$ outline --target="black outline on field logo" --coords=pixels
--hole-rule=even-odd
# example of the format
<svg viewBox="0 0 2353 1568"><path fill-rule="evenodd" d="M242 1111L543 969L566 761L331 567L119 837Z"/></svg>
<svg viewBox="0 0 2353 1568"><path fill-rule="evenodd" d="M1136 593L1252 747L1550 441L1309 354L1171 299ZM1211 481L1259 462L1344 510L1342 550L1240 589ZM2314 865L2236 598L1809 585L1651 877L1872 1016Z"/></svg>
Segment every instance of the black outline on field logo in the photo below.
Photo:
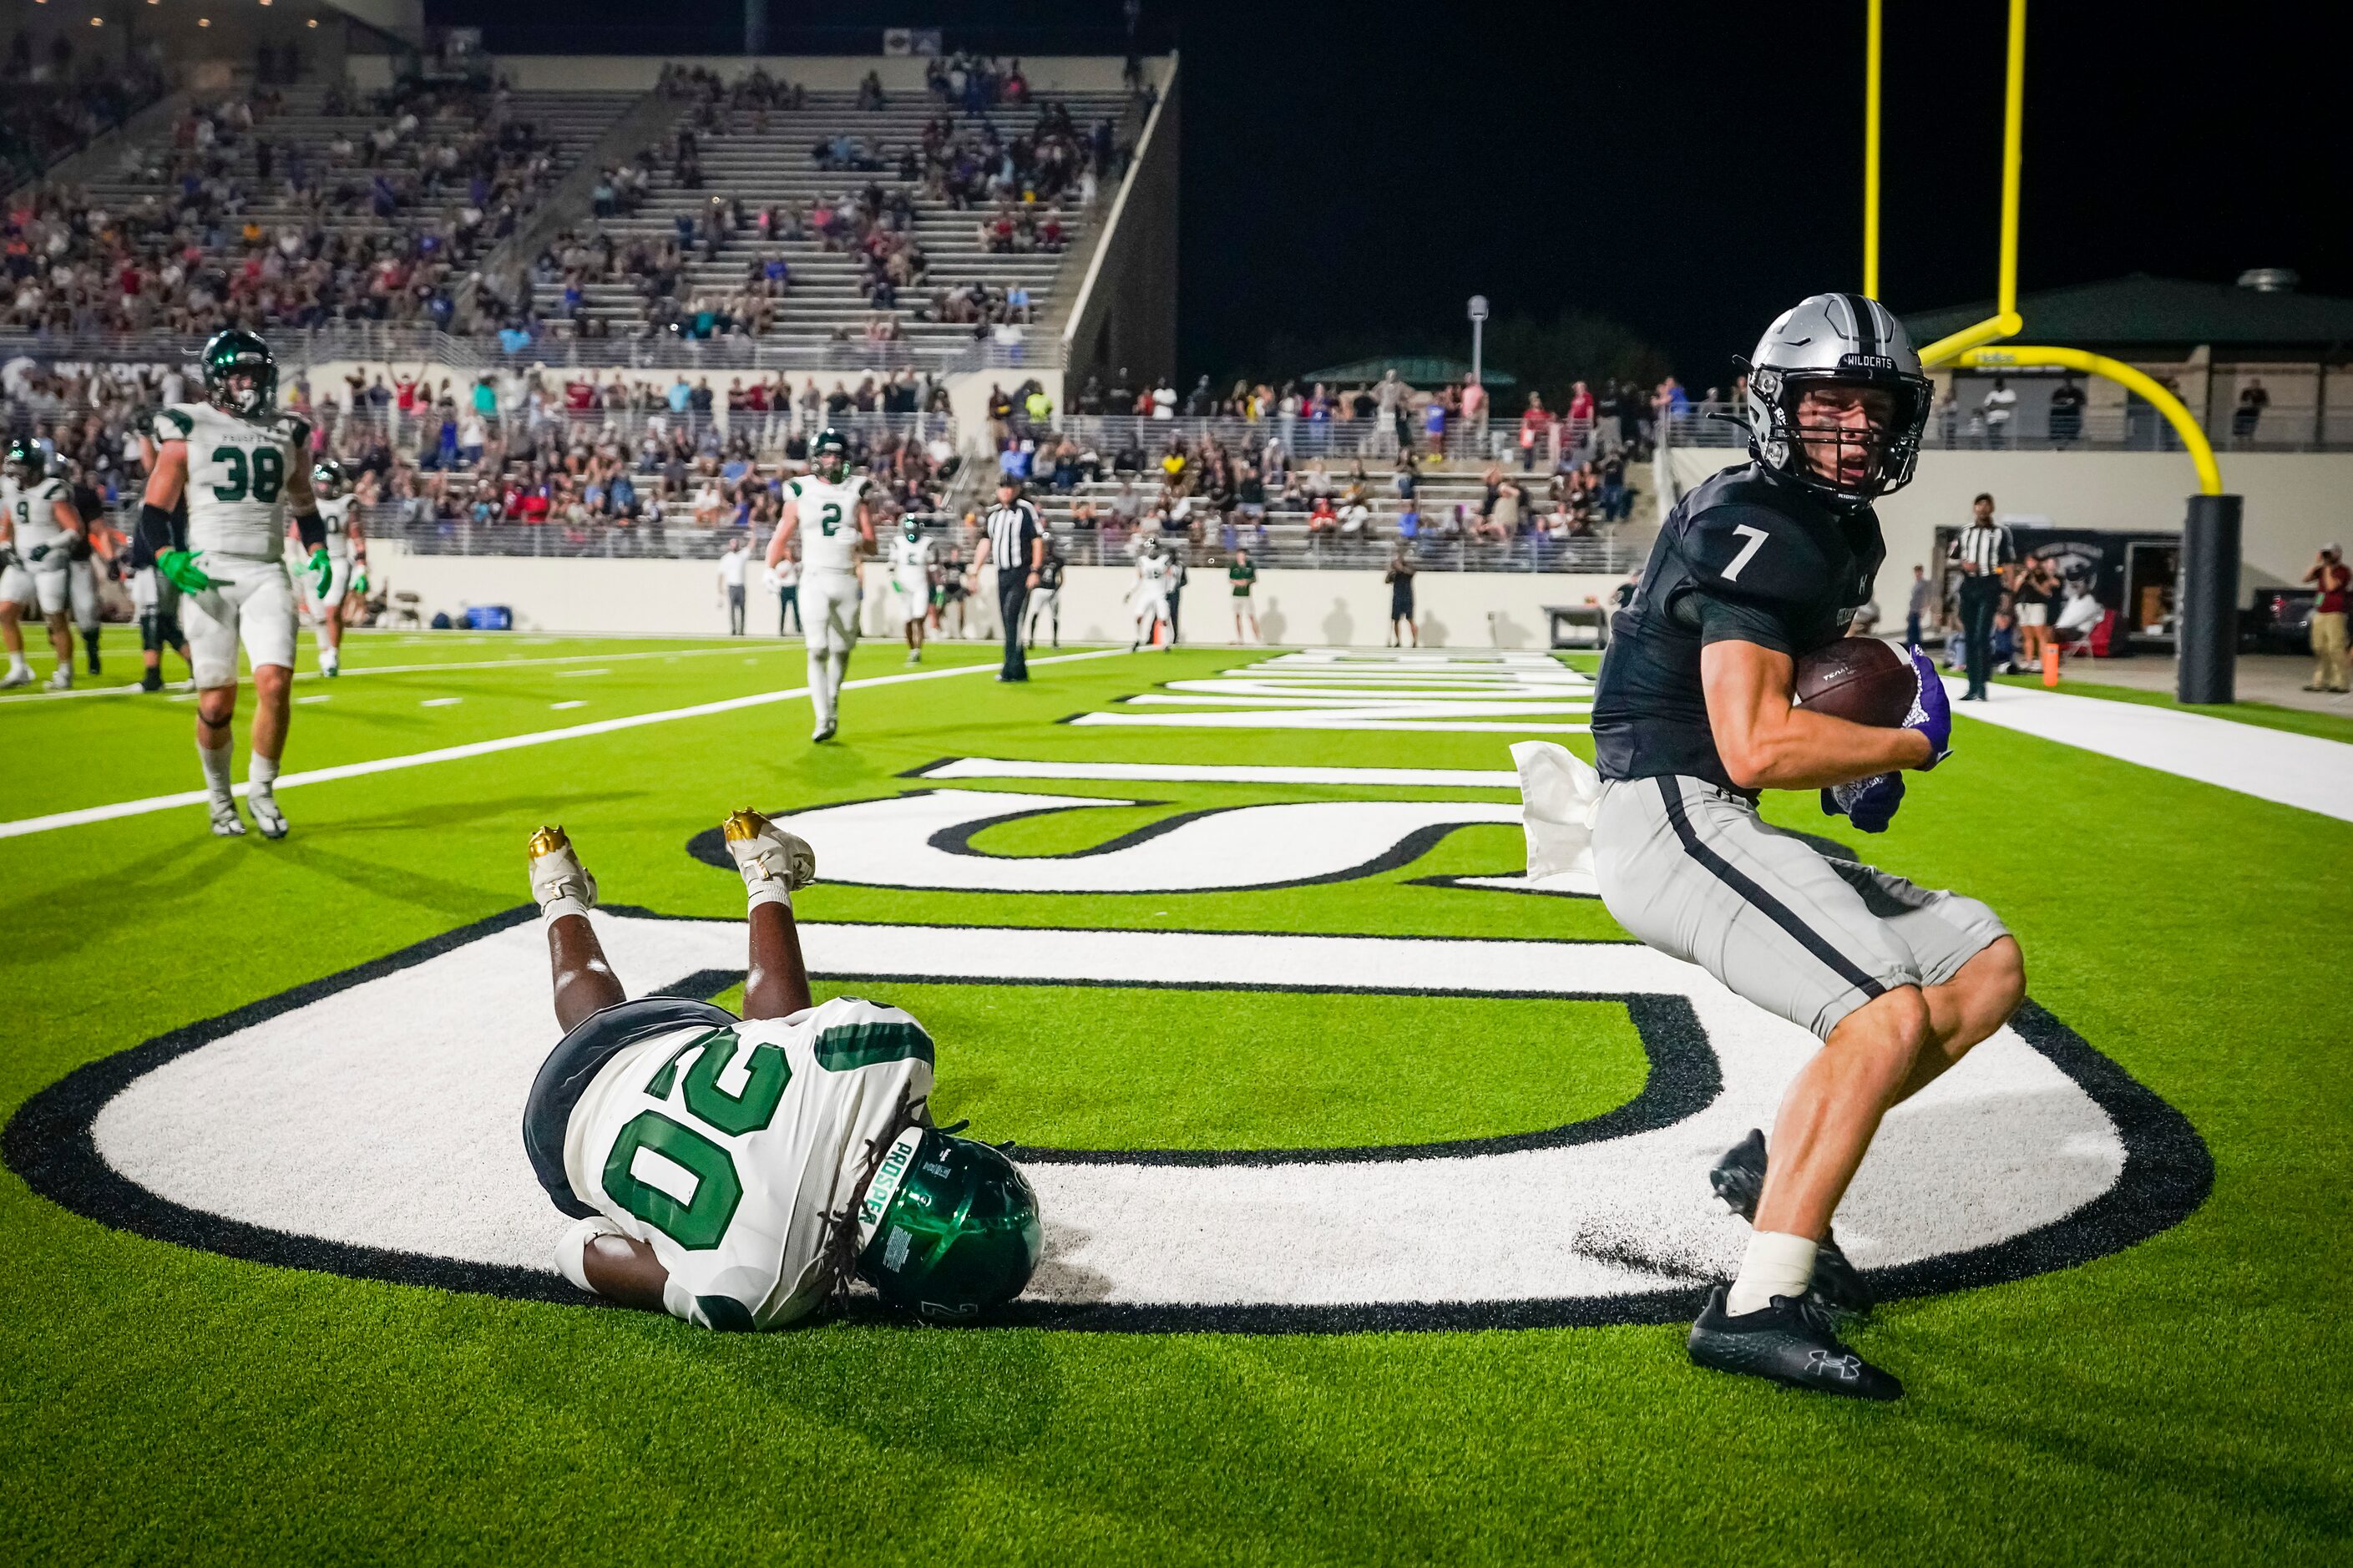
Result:
<svg viewBox="0 0 2353 1568"><path fill-rule="evenodd" d="M147 1073L266 1019L417 965L536 917L527 906L503 912L90 1063L28 1098L0 1132L0 1159L43 1198L118 1230L239 1259L367 1279L574 1306L603 1307L551 1273L343 1243L271 1229L174 1204L116 1172L97 1151L92 1130L106 1104ZM2063 1218L1984 1247L1870 1272L1872 1286L1883 1300L2000 1284L2078 1266L2152 1238L2195 1213L2212 1190L2211 1152L2185 1116L2031 999L2011 1026L2113 1121L2126 1154L2121 1174L2107 1191ZM1269 1333L1482 1330L1666 1323L1687 1320L1701 1308L1704 1281L1683 1288L1632 1295L1493 1301L1293 1306L1015 1302L990 1323L1096 1331ZM1101 1151L1016 1148L1016 1158L1040 1163L1240 1164L1448 1158L1625 1136L1672 1124L1712 1102L1721 1087L1715 1050L1683 998L1646 994L1514 994L1627 1003L1651 1070L1636 1099L1583 1122L1499 1138L1357 1149ZM664 989L665 994L715 993L741 979L734 971L704 970ZM1368 990L1364 987L1287 987L1151 983L1154 989ZM1492 994L1399 986L1377 994ZM862 972L824 978L889 983L893 976ZM642 909L614 905L615 914L673 919ZM853 1309L852 1316L898 1323L875 1310ZM954 978L925 974L924 984L956 984Z"/></svg>

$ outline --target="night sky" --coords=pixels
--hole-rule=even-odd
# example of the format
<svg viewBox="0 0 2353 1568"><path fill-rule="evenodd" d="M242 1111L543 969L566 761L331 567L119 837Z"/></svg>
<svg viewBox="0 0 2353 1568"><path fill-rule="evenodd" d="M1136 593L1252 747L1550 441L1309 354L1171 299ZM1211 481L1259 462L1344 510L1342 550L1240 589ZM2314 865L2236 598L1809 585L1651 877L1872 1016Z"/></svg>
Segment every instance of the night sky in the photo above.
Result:
<svg viewBox="0 0 2353 1568"><path fill-rule="evenodd" d="M1767 5L1468 6L1363 0L1344 6L1145 3L1145 43L1185 56L1180 346L1187 372L1282 375L1319 358L1436 345L1468 354L1463 300L1484 291L1499 317L1577 312L1620 322L1696 386L1721 380L1776 311L1811 290L1859 287L1862 4ZM2232 26L2164 24L2181 11L2043 4L2030 17L2021 288L2031 289L2141 272L2223 281L2259 264L2296 268L2308 290L2353 295L2348 140L2341 131L2340 50L2313 8L2232 6ZM1899 313L1991 297L1998 182L2003 0L1889 0L1883 296ZM1066 44L1100 51L1120 36L1117 3L770 3L772 26L938 25L996 27L1000 47L1048 54L1058 27ZM643 0L427 0L431 21L646 23ZM725 44L741 6L671 5L644 51ZM545 42L493 29L492 48ZM707 18L716 40L693 39L686 17Z"/></svg>

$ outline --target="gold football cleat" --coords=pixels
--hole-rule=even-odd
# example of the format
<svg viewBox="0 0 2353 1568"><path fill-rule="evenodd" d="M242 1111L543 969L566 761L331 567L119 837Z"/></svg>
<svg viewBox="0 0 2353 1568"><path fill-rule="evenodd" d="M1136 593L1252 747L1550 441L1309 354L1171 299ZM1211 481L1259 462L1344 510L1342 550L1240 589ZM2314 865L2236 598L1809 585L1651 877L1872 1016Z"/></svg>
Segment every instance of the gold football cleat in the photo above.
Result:
<svg viewBox="0 0 2353 1568"><path fill-rule="evenodd" d="M534 861L553 853L566 849L571 846L565 830L560 825L549 826L543 825L531 835L527 847L528 857Z"/></svg>
<svg viewBox="0 0 2353 1568"><path fill-rule="evenodd" d="M770 826L769 819L751 808L746 807L732 813L723 824L723 839L731 844L757 837Z"/></svg>

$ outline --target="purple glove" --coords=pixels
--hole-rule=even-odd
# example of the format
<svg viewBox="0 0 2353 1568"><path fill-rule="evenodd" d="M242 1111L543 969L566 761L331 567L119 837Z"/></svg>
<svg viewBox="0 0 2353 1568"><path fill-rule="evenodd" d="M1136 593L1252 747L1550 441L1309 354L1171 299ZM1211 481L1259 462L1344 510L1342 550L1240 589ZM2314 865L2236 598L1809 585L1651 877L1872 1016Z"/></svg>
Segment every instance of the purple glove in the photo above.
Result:
<svg viewBox="0 0 2353 1568"><path fill-rule="evenodd" d="M1933 659L1915 644L1908 650L1919 687L1903 726L1921 732L1931 742L1932 756L1920 771L1929 771L1949 755L1952 721L1950 705Z"/></svg>
<svg viewBox="0 0 2353 1568"><path fill-rule="evenodd" d="M1859 831L1871 834L1884 832L1900 805L1906 787L1900 773L1890 772L1821 790L1821 808L1827 816L1847 816Z"/></svg>

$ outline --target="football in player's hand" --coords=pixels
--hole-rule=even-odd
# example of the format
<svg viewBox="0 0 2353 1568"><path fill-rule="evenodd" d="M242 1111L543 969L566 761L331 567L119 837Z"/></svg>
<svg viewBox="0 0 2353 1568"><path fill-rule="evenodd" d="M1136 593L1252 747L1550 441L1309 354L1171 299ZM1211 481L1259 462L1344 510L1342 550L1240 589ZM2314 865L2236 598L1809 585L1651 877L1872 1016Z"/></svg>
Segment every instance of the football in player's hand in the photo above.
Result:
<svg viewBox="0 0 2353 1568"><path fill-rule="evenodd" d="M1850 637L1839 639L1799 659L1795 674L1795 700L1806 710L1872 727L1897 728L1904 723L1918 691L1918 678L1911 663L1893 645L1876 638Z"/></svg>

